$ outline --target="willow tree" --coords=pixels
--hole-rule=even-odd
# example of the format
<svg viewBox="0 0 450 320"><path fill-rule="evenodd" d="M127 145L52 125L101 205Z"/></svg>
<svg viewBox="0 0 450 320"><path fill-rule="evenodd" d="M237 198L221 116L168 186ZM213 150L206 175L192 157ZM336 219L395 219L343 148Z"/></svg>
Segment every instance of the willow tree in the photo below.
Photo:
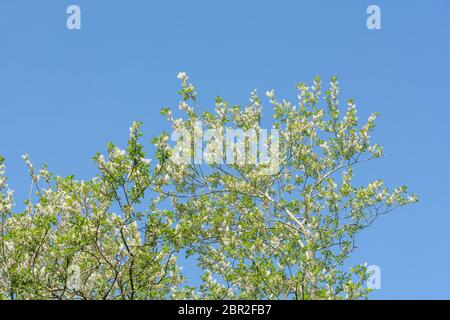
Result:
<svg viewBox="0 0 450 320"><path fill-rule="evenodd" d="M337 78L332 78L329 89L322 94L322 83L317 77L311 86L297 84L298 102L278 101L273 90L266 93L273 112L270 134L263 128L262 103L256 92L252 92L249 104L245 106L231 105L220 97L216 98L214 112L198 112L197 93L185 73L179 73L182 83L180 107L185 116L177 119L169 107L161 111L170 123L172 134L164 133L152 140L157 150L150 162L140 141L140 123L133 123L127 148L123 150L112 144L107 147L107 157L97 154L94 158L99 170L98 175L89 181L78 181L73 176L63 177L52 175L44 165L38 172L25 155L31 179L30 195L22 212L15 212L13 193L7 188L3 160L0 158L0 298L23 299L235 299L354 299L365 298L370 291L365 284L369 275L364 264L349 268L344 264L354 249L355 236L379 217L395 208L417 201L416 195L408 195L405 185L389 191L380 179L359 187L352 182L354 166L382 156L382 147L369 141L377 114L373 114L364 124L359 125L354 101L349 100L345 112L339 107ZM182 255L185 269L194 267L193 259L202 271L199 279L192 279L190 287L177 260Z"/></svg>

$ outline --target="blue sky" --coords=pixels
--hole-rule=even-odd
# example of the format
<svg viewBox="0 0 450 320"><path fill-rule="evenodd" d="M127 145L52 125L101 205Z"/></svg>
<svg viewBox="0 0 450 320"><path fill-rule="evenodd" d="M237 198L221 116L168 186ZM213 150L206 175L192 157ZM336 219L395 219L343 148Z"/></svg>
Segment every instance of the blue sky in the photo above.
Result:
<svg viewBox="0 0 450 320"><path fill-rule="evenodd" d="M103 149L107 142L125 143L132 120L143 120L146 140L168 127L159 115L160 107L177 105L179 84L176 75L179 71L187 71L198 90L203 108L212 108L213 96L220 95L234 103L247 103L250 90L257 88L262 92L274 88L278 97L295 98L295 83L309 82L318 74L324 79L337 75L342 87L342 99L354 97L362 118L374 111L382 112L373 140L385 147L385 158L364 165L358 172L362 181L380 177L390 186L405 184L421 198L420 204L400 209L382 218L359 237L357 250L351 261L379 265L382 273L382 289L375 291L371 298L450 298L450 211L448 207L450 174L449 126L450 106L450 0L418 1L334 1L236 1L109 1L103 0L39 1L1 0L0 5L0 154L6 157L10 186L14 188L18 199L24 199L29 185L21 154L28 153L36 164L47 163L52 171L62 175L74 174L81 179L87 179L96 173L90 156ZM382 30L367 30L366 25L366 7L371 4L380 5L382 15ZM80 5L82 14L82 30L66 29L66 7L71 4Z"/></svg>

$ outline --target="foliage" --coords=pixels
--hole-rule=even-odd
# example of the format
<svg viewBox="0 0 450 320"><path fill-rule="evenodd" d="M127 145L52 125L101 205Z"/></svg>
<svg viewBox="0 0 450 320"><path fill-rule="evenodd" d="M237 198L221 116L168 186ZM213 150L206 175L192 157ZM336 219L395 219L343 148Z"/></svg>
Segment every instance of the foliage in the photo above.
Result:
<svg viewBox="0 0 450 320"><path fill-rule="evenodd" d="M378 114L372 116L360 127L354 102L350 100L344 115L339 107L337 78L332 78L329 89L322 95L322 81L317 77L311 87L298 83L298 104L276 100L274 90L266 92L273 110L273 128L279 130L278 163L274 171L271 163L229 161L221 144L226 128L251 130L261 137L262 103L256 92L252 92L248 106L231 106L221 98L216 97L215 112L200 113L188 104L197 105L197 93L185 73L179 73L182 83L180 108L186 116L176 119L171 108L161 110L174 131L185 131L197 136L196 126L198 122L215 134L210 137L201 163L176 161L176 147L169 144L169 134L165 133L151 140L156 147L153 161L147 159L140 138L140 122L132 123L126 151L110 143L107 147L107 155L98 154L93 158L98 167L98 175L89 181L77 181L74 176L62 177L50 173L45 165L37 172L28 157L24 156L32 183L29 197L22 212L14 212L13 192L6 184L4 159L0 157L0 298L9 299L177 299L184 298L207 299L354 299L365 298L370 291L364 284L368 276L365 265L358 265L347 271L344 264L353 250L356 235L381 215L418 200L415 195L408 195L404 186L389 191L379 179L365 186L356 186L353 182L353 168L362 162L381 157L383 148L369 141ZM195 285L189 287L177 260L185 256L196 260L203 273ZM233 155L237 160L240 156L251 157L247 140L243 149L235 148ZM190 141L184 147L190 159L195 157ZM273 133L269 138L266 147L275 143Z"/></svg>

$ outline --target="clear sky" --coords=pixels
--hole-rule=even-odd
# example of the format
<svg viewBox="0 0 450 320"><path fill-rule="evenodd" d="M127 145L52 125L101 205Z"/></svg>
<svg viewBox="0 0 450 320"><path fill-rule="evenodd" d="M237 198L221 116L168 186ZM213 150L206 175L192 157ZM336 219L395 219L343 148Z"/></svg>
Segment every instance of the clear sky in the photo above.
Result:
<svg viewBox="0 0 450 320"><path fill-rule="evenodd" d="M28 152L37 165L47 163L52 171L62 175L74 174L80 179L87 179L96 173L91 157L111 140L124 146L131 121L144 121L144 135L150 148L149 138L169 128L159 113L160 107L177 105L179 84L176 74L180 71L187 71L198 90L203 108L212 108L213 97L218 94L236 104L246 104L251 89L258 88L261 93L274 87L278 97L296 98L295 85L298 81L309 82L318 74L325 80L334 75L339 77L342 89L342 99L354 97L362 118L374 111L382 112L373 139L385 147L385 158L364 165L358 172L363 182L371 178L383 178L388 186L406 185L420 196L420 203L397 210L381 219L371 228L362 233L358 240L359 247L352 259L353 263L365 262L380 266L382 274L382 289L375 292L371 298L450 298L450 146L450 0L398 1L365 0L341 1L265 1L261 0L179 1L33 0L0 0L0 154L7 158L7 171L18 200L24 199L29 183L21 155ZM372 3L381 7L382 30L366 29L366 9ZM67 30L66 25L66 9L71 3L81 7L81 30Z"/></svg>

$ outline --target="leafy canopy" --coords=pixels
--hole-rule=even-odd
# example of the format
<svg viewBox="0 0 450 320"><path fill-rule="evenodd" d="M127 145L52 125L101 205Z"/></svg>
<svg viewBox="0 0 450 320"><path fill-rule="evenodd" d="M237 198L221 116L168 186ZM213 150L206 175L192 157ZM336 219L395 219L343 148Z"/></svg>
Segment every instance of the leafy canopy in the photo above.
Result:
<svg viewBox="0 0 450 320"><path fill-rule="evenodd" d="M146 158L139 121L132 124L127 147L123 150L111 143L107 145L107 153L93 156L99 173L88 182L55 175L44 165L37 171L27 156L23 156L31 178L30 196L21 212L15 212L13 192L6 184L4 160L0 156L0 299L227 299L364 299L370 291L364 284L369 275L365 265L358 265L346 271L343 264L355 248L355 237L362 230L372 224L377 217L399 207L417 201L417 196L408 194L405 185L389 191L379 179L365 186L356 186L353 182L353 168L359 164L383 156L382 147L370 142L370 135L375 126L376 113L360 126L354 100L349 100L345 111L340 108L338 80L333 76L329 89L322 94L322 81L317 77L311 86L297 84L298 101L294 104L284 100L278 101L273 90L266 93L273 110L273 128L279 131L277 166L267 174L270 163L228 161L223 145L224 132L231 128L262 135L262 103L255 90L251 95L247 106L231 105L218 96L215 101L215 111L201 113L196 109L197 94L186 73L180 73L181 87L179 108L185 116L177 119L170 107L160 111L168 120L172 130L192 133L194 140L200 134L196 126L200 120L204 129L212 132L203 153L203 162L189 161L185 162L175 161L176 146L170 143L170 134L164 133L151 140L156 148L152 161ZM199 279L189 279L195 284L188 287L179 257L195 259L202 272ZM233 157L251 156L248 140L244 140L244 148L233 148ZM194 145L192 141L183 146L190 160L195 158ZM275 143L273 134L268 137L266 147Z"/></svg>

